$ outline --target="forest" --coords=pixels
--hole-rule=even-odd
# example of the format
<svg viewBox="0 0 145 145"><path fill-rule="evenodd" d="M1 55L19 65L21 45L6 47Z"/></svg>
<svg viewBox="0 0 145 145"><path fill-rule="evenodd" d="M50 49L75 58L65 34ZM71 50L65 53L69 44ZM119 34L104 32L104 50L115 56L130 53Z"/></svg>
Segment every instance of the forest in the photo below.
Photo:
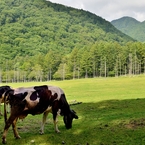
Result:
<svg viewBox="0 0 145 145"><path fill-rule="evenodd" d="M84 47L79 49L75 48L69 53L65 55L58 51L54 51L50 50L47 54L43 54L39 53L38 55L22 57L17 57L12 60L7 60L3 63L1 71L1 81L4 82L37 81L48 81L54 79L60 80L69 79L75 79L93 77L106 77L110 76L110 77L126 75L136 75L140 74L145 73L145 44L138 42L128 42L126 45L122 46L118 43L114 43L104 42L100 41L92 45Z"/></svg>
<svg viewBox="0 0 145 145"><path fill-rule="evenodd" d="M98 16L87 11L72 8L42 0L31 0L27 1L17 0L4 0L0 2L0 13L1 11L0 23L0 82L15 82L38 81L60 80L69 79L75 79L93 77L110 77L126 75L137 75L145 72L145 44L136 41L115 28L111 23Z"/></svg>

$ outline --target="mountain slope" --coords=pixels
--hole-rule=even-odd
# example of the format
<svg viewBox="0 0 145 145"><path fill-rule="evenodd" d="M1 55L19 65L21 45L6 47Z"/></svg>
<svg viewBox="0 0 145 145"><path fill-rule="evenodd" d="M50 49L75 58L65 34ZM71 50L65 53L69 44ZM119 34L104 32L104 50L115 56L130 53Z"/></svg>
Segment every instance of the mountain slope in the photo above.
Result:
<svg viewBox="0 0 145 145"><path fill-rule="evenodd" d="M19 0L4 0L0 2L0 11L1 15L0 20L0 39L1 43L0 48L0 57L7 58L13 58L17 56L24 56L28 55L30 56L35 55L38 53L42 53L46 54L50 49L55 50L59 50L60 53L67 53L71 51L75 47L80 48L89 45L98 41L119 42L117 43L123 44L129 41L134 41L132 38L124 34L118 30L109 22L89 12L68 7L58 4L52 3L48 1L42 0L31 0L27 1Z"/></svg>
<svg viewBox="0 0 145 145"><path fill-rule="evenodd" d="M115 20L114 19L111 23L118 29L124 33L137 40L143 42L145 42L145 20L144 22L140 22L133 18L129 17L122 17L122 18Z"/></svg>

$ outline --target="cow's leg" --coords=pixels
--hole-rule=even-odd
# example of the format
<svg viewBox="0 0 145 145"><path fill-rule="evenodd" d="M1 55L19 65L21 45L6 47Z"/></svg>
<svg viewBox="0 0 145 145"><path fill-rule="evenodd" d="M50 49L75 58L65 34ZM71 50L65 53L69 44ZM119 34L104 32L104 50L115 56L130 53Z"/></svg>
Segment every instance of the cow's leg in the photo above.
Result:
<svg viewBox="0 0 145 145"><path fill-rule="evenodd" d="M1 102L0 105L0 116L2 116L1 106Z"/></svg>
<svg viewBox="0 0 145 145"><path fill-rule="evenodd" d="M1 104L2 100L0 98L0 116L4 115L2 113L2 108L1 110L2 105Z"/></svg>
<svg viewBox="0 0 145 145"><path fill-rule="evenodd" d="M53 116L54 126L55 132L59 133L60 132L57 125L58 122L57 117L58 114L57 113L59 109L58 110L59 102L60 101L56 100L53 105L52 108Z"/></svg>
<svg viewBox="0 0 145 145"><path fill-rule="evenodd" d="M10 115L9 119L6 121L3 133L2 138L2 143L5 144L6 142L6 137L8 130L10 126L13 122L15 119L15 117L11 115Z"/></svg>
<svg viewBox="0 0 145 145"><path fill-rule="evenodd" d="M53 112L53 116L54 126L55 132L58 133L60 132L57 125L58 122L57 117L58 116L56 111L54 114Z"/></svg>
<svg viewBox="0 0 145 145"><path fill-rule="evenodd" d="M10 105L8 104L6 104L8 112L7 110L7 113L10 113ZM1 102L0 105L0 116L2 116L3 115L1 107L2 107Z"/></svg>
<svg viewBox="0 0 145 145"><path fill-rule="evenodd" d="M46 122L46 119L48 115L49 111L43 113L43 118L40 130L40 134L44 134L44 126Z"/></svg>
<svg viewBox="0 0 145 145"><path fill-rule="evenodd" d="M14 136L17 140L18 139L21 138L18 133L16 125L18 118L17 118L13 121L12 125Z"/></svg>
<svg viewBox="0 0 145 145"><path fill-rule="evenodd" d="M2 109L1 108L2 106L0 102L0 116L3 116ZM7 113L10 113L10 108L9 104L6 104L8 112L7 110Z"/></svg>

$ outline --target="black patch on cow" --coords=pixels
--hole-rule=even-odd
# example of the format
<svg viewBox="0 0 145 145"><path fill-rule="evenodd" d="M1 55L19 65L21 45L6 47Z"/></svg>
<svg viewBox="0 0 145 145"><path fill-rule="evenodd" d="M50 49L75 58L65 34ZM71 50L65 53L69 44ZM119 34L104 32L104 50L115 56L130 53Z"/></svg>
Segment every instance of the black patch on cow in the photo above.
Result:
<svg viewBox="0 0 145 145"><path fill-rule="evenodd" d="M35 108L29 110L23 111L27 114L31 114L34 115L43 113L48 107L50 104L51 93L48 89L44 88L40 89L39 91L39 89L32 93L31 97L30 95L32 101L32 99L35 99L40 98L39 102L35 107Z"/></svg>
<svg viewBox="0 0 145 145"><path fill-rule="evenodd" d="M41 86L35 86L34 88L35 90L48 89L48 86L47 85L43 85Z"/></svg>
<svg viewBox="0 0 145 145"><path fill-rule="evenodd" d="M64 116L65 115L69 113L70 113L70 107L66 99L65 94L61 94L61 99L60 97L59 104L61 106L59 106L61 110L60 115Z"/></svg>
<svg viewBox="0 0 145 145"><path fill-rule="evenodd" d="M35 101L38 97L38 93L37 92L33 92L30 97L30 100Z"/></svg>
<svg viewBox="0 0 145 145"><path fill-rule="evenodd" d="M24 108L26 104L26 101L24 100L25 96L26 98L27 92L23 93L21 93L13 95L12 92L9 92L9 98L8 96L9 102L12 108L16 108L13 106L17 106L17 108L20 112L21 109L21 112Z"/></svg>

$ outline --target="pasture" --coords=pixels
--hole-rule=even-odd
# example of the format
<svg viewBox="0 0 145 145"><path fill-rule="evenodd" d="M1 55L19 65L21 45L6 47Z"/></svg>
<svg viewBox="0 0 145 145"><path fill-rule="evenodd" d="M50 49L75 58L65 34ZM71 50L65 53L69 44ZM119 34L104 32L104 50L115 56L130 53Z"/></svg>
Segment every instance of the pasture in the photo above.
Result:
<svg viewBox="0 0 145 145"><path fill-rule="evenodd" d="M24 121L19 120L17 125L18 129L21 139L16 140L14 139L11 127L8 132L7 139L7 145L20 145L18 144L26 145L63 145L61 144L70 145L141 145L145 144L145 76L140 76L136 77L130 77L108 78L98 78L86 79L72 80L60 81L42 82L20 83L6 84L14 87L41 85L44 84L58 86L62 88L66 94L67 99L70 104L74 101L81 102L83 104L73 105L70 107L76 111L79 118L78 120L74 120L72 129L66 131L61 115L59 118L58 126L61 133L55 133L51 114L49 114L45 128L45 134L40 136L39 132L40 124L42 119L42 115L38 115L34 116L30 115L23 120ZM0 117L0 130L2 135L4 125L4 121L3 117ZM0 84L0 85L6 85L4 84Z"/></svg>

